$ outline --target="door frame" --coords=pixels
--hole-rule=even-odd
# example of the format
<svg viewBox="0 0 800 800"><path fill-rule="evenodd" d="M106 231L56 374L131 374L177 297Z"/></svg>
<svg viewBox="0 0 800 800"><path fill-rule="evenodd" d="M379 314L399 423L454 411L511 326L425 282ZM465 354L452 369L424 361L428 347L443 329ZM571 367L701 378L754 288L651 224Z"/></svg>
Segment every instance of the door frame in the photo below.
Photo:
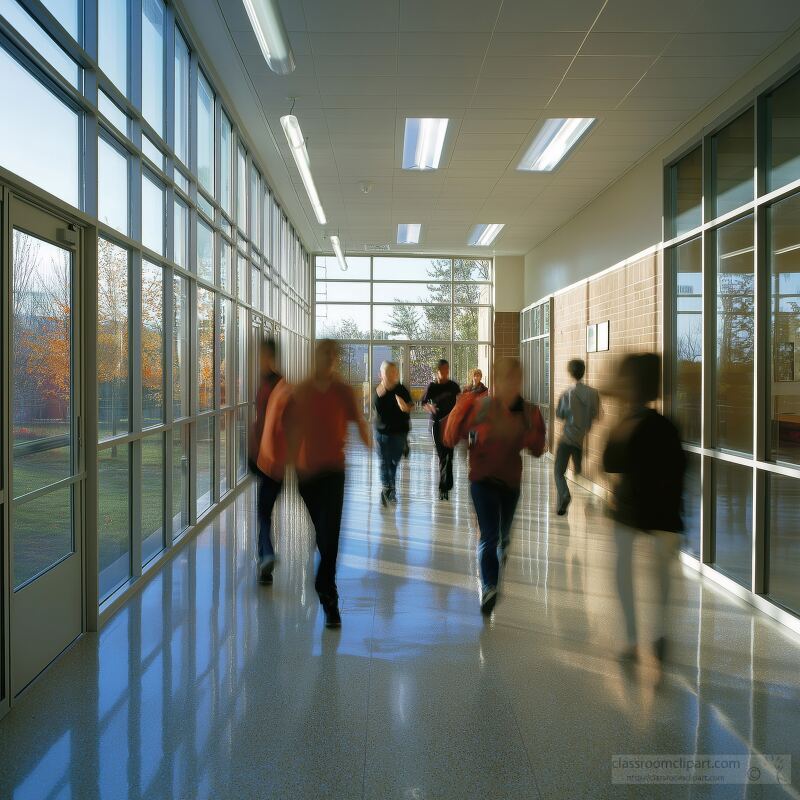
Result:
<svg viewBox="0 0 800 800"><path fill-rule="evenodd" d="M3 481L0 485L0 647L0 719L40 680L57 659L50 663L21 691L12 697L11 665L12 607L13 587L10 532L12 498L8 485L12 462L12 415L11 269L13 256L12 199L31 206L59 220L76 231L77 239L73 251L73 370L72 374L74 414L76 419L77 479L73 484L73 518L75 526L76 548L80 547L81 602L79 634L66 650L87 631L97 629L97 567L96 503L90 501L96 491L96 448L92 446L96 423L96 386L85 378L96 370L96 347L94 333L96 321L96 258L96 229L79 213L72 213L57 202L44 201L27 187L9 179L4 170L0 175L0 313L0 381L3 391L0 419L0 461Z"/></svg>

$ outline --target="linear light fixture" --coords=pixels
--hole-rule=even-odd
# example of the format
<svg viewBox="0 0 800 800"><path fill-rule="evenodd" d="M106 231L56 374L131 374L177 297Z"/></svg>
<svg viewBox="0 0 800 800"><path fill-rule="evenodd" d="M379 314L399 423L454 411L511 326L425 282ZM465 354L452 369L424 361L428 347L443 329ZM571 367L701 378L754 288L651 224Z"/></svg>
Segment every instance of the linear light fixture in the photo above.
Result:
<svg viewBox="0 0 800 800"><path fill-rule="evenodd" d="M421 228L421 223L400 223L397 227L397 244L415 244L419 243Z"/></svg>
<svg viewBox="0 0 800 800"><path fill-rule="evenodd" d="M402 168L410 170L430 170L437 169L440 162L449 120L445 118L406 118L405 127Z"/></svg>
<svg viewBox="0 0 800 800"><path fill-rule="evenodd" d="M517 169L523 171L546 172L552 171L569 153L595 122L595 118L554 118L546 120L518 165Z"/></svg>
<svg viewBox="0 0 800 800"><path fill-rule="evenodd" d="M342 271L347 271L348 265L345 257L343 253L339 237L338 235L330 235L330 241L340 267Z"/></svg>
<svg viewBox="0 0 800 800"><path fill-rule="evenodd" d="M318 222L323 226L327 221L310 169L310 163L303 135L297 119L294 115L284 115L280 120L294 159Z"/></svg>
<svg viewBox="0 0 800 800"><path fill-rule="evenodd" d="M294 71L295 63L292 51L277 0L242 0L263 55L270 69L278 75L286 75Z"/></svg>
<svg viewBox="0 0 800 800"><path fill-rule="evenodd" d="M488 223L486 224L479 224L474 227L471 233L468 243L471 246L490 246L497 236L504 227L504 223Z"/></svg>

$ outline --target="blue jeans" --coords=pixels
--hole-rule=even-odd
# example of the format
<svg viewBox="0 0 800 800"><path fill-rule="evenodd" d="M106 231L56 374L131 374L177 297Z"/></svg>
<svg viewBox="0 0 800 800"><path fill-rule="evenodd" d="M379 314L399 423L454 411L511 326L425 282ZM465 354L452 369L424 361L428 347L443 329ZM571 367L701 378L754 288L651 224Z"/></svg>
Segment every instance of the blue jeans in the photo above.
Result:
<svg viewBox="0 0 800 800"><path fill-rule="evenodd" d="M257 502L258 524L258 556L259 562L268 557L274 557L274 549L271 534L273 508L281 491L282 483L274 480L262 472L259 476L259 484Z"/></svg>
<svg viewBox="0 0 800 800"><path fill-rule="evenodd" d="M471 494L477 517L480 533L478 551L482 588L497 587L499 574L499 559L509 544L511 528L520 493L518 488L508 486L497 481L486 480L471 482Z"/></svg>
<svg viewBox="0 0 800 800"><path fill-rule="evenodd" d="M582 448L567 443L562 440L558 442L554 463L554 476L558 499L559 506L571 499L571 494L569 490L565 476L570 457L572 458L574 474L579 474L581 470L582 454Z"/></svg>
<svg viewBox="0 0 800 800"><path fill-rule="evenodd" d="M385 433L377 432L376 437L380 456L381 480L383 489L390 492L395 493L396 475L397 469L402 457L406 442L406 433Z"/></svg>

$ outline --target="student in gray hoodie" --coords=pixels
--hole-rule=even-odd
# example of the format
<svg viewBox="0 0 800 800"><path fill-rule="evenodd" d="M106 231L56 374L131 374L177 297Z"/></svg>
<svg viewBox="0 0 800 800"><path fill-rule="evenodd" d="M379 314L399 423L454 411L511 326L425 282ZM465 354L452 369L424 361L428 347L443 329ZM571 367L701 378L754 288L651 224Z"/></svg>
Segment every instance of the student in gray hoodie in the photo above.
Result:
<svg viewBox="0 0 800 800"><path fill-rule="evenodd" d="M564 421L564 428L556 450L554 471L555 481L558 497L557 515L565 515L571 499L571 495L564 475L571 456L574 473L580 474L584 440L600 410L599 395L596 389L588 386L582 382L585 371L585 361L578 359L568 361L568 371L575 383L561 395L556 411L556 416Z"/></svg>

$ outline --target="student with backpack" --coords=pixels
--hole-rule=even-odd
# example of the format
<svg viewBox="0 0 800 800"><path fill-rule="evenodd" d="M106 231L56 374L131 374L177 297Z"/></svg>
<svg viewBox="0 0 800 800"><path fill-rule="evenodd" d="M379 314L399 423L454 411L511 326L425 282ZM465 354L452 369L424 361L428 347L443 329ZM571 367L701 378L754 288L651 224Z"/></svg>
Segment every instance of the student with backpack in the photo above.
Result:
<svg viewBox="0 0 800 800"><path fill-rule="evenodd" d="M496 603L501 564L505 565L515 510L519 499L522 470L521 450L527 450L536 457L541 456L545 448L545 424L539 408L524 401L521 396L522 368L518 359L506 358L496 364L492 395L462 394L448 418L444 436L445 446L452 448L462 439L470 437L472 442L469 452L469 469L470 491L478 520L480 539L478 548L481 582L480 610L485 615L490 615Z"/></svg>
<svg viewBox="0 0 800 800"><path fill-rule="evenodd" d="M564 475L571 457L575 474L580 474L581 470L584 440L601 410L598 391L582 382L586 367L582 359L573 359L568 362L568 371L574 382L560 397L556 410L556 416L564 421L564 427L555 453L554 475L558 499L557 515L565 515L571 500L571 495Z"/></svg>

